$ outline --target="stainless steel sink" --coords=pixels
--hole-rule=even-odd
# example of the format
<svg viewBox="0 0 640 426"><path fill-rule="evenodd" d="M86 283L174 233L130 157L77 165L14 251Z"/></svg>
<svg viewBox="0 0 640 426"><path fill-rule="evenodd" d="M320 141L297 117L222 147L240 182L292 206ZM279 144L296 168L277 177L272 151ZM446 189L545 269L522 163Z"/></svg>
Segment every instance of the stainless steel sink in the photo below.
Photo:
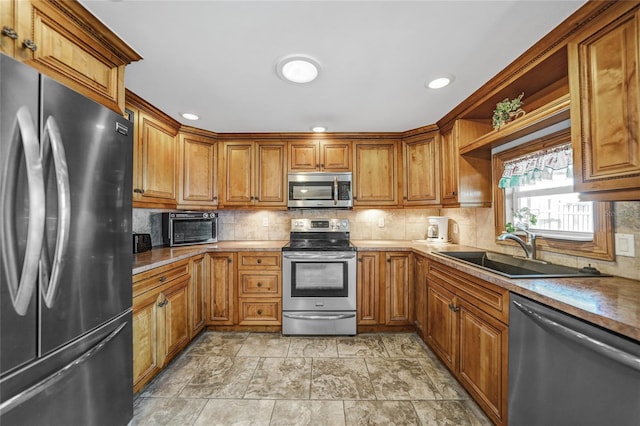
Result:
<svg viewBox="0 0 640 426"><path fill-rule="evenodd" d="M595 268L587 267L579 269L565 266L552 264L541 261L522 258L495 252L485 251L442 251L433 253L443 256L455 259L510 278L539 278L582 277L601 277L606 275L602 274Z"/></svg>

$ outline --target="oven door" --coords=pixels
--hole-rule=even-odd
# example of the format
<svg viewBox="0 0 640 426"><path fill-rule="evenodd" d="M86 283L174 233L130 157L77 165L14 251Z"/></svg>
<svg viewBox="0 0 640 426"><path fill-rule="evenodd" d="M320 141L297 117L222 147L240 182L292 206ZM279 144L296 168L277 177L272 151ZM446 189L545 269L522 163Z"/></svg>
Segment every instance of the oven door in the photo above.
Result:
<svg viewBox="0 0 640 426"><path fill-rule="evenodd" d="M293 252L283 252L283 310L304 311L308 310L347 311L356 309L356 251L319 251Z"/></svg>

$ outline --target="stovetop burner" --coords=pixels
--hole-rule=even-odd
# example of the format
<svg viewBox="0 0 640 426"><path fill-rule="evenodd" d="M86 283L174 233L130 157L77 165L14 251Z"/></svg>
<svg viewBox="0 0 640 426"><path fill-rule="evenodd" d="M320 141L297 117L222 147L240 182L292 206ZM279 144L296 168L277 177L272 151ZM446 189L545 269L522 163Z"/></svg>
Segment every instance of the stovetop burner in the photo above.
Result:
<svg viewBox="0 0 640 426"><path fill-rule="evenodd" d="M347 219L292 219L291 223L290 242L281 250L286 251L354 251L357 249L349 242L349 223Z"/></svg>

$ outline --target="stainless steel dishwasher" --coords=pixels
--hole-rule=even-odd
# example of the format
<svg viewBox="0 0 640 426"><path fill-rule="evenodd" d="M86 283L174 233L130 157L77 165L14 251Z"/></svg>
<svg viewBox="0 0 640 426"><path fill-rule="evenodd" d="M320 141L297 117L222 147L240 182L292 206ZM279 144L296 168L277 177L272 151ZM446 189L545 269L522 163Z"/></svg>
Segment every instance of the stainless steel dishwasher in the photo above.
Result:
<svg viewBox="0 0 640 426"><path fill-rule="evenodd" d="M510 426L565 426L640 425L640 342L626 338L521 296L511 294L509 337L509 378L508 417Z"/></svg>

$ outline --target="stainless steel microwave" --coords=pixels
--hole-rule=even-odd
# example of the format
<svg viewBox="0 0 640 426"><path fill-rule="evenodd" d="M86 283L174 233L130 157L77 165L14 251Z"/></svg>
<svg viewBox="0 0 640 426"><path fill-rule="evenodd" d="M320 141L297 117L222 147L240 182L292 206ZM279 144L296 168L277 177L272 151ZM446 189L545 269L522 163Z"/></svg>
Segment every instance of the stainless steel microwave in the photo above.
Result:
<svg viewBox="0 0 640 426"><path fill-rule="evenodd" d="M163 213L163 236L164 244L170 246L179 246L212 243L218 241L217 213L211 212L173 212L169 213Z"/></svg>
<svg viewBox="0 0 640 426"><path fill-rule="evenodd" d="M288 175L288 208L351 208L353 205L352 186L352 172L290 172Z"/></svg>

